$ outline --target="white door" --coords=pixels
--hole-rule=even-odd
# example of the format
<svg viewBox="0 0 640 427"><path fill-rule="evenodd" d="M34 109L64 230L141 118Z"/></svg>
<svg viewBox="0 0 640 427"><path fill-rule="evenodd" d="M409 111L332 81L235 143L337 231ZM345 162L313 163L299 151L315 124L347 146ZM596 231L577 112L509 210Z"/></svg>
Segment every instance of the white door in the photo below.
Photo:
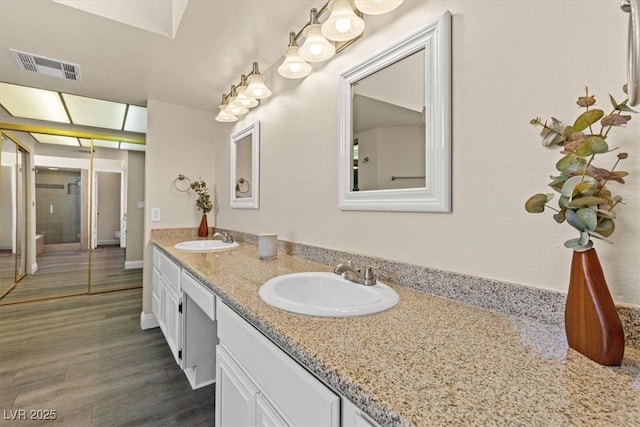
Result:
<svg viewBox="0 0 640 427"><path fill-rule="evenodd" d="M217 345L216 376L215 422L217 427L247 427L256 425L256 401L259 391L237 364L233 362L232 357L225 351L221 345Z"/></svg>

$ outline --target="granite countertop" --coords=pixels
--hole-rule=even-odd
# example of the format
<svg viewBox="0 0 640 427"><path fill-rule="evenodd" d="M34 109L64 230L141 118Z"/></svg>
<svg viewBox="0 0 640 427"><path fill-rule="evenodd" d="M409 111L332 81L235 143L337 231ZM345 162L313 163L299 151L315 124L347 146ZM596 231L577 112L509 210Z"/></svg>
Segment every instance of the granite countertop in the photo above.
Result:
<svg viewBox="0 0 640 427"><path fill-rule="evenodd" d="M256 246L242 244L232 251L203 253L182 252L173 248L174 244L188 239L167 235L152 236L153 242L216 293L226 303L324 382L352 401L381 425L432 426L447 425L640 426L640 350L627 347L622 367L603 367L568 348L563 329L528 319L498 314L389 283L400 295L399 305L387 311L366 317L340 319L312 317L289 313L269 306L259 298L258 289L263 282L278 275L306 271L331 271L330 267L279 253L277 260L259 261Z"/></svg>

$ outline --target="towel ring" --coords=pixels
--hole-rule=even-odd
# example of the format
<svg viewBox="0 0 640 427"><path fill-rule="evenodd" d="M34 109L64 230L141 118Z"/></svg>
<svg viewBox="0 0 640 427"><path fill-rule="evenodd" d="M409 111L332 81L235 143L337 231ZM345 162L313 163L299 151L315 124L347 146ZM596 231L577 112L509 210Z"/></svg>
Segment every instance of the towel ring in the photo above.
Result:
<svg viewBox="0 0 640 427"><path fill-rule="evenodd" d="M190 179L182 174L179 174L177 178L173 180L173 185L176 190L180 192L186 192L190 190L191 188L191 184L192 184ZM187 185L185 189L184 185L179 185L179 182L183 182L185 180Z"/></svg>
<svg viewBox="0 0 640 427"><path fill-rule="evenodd" d="M629 105L634 106L640 104L640 0L622 0L621 9L625 12L629 13L628 50L627 61L628 59L627 72L627 84L629 99Z"/></svg>
<svg viewBox="0 0 640 427"><path fill-rule="evenodd" d="M246 194L250 192L251 186L248 180L247 180L243 178L239 178L236 185L236 191L241 194Z"/></svg>

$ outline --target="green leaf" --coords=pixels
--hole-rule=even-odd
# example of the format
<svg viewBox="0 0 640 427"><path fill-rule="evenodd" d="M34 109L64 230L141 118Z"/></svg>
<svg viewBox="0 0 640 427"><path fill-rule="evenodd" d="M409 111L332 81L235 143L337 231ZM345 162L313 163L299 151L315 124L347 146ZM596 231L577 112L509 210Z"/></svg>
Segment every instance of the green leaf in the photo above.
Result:
<svg viewBox="0 0 640 427"><path fill-rule="evenodd" d="M597 109L593 109L585 112L579 116L576 120L573 125L575 131L581 131L587 128L602 118L605 113L601 110Z"/></svg>
<svg viewBox="0 0 640 427"><path fill-rule="evenodd" d="M570 153L565 156L556 163L556 169L565 174L569 175L577 172L584 168L587 163L585 159L574 154L575 153Z"/></svg>
<svg viewBox="0 0 640 427"><path fill-rule="evenodd" d="M616 110L618 109L618 104L617 102L611 94L609 94L610 101L615 111Z"/></svg>
<svg viewBox="0 0 640 427"><path fill-rule="evenodd" d="M601 218L601 223L606 219L610 219L612 220L616 218L616 212L605 209L598 209L597 212L598 214ZM608 200L607 203L608 205Z"/></svg>
<svg viewBox="0 0 640 427"><path fill-rule="evenodd" d="M562 187L564 183L569 177L565 175L560 175L556 177L551 176L552 180L548 185L553 189L558 192L561 192Z"/></svg>
<svg viewBox="0 0 640 427"><path fill-rule="evenodd" d="M588 185L593 185L597 186L597 181L592 177L587 175L583 176L579 175L567 179L562 188L561 193L563 196L572 198L576 195L580 194L578 186L585 187L585 185L580 185L584 183ZM578 188L578 191L575 189Z"/></svg>
<svg viewBox="0 0 640 427"><path fill-rule="evenodd" d="M553 198L553 194L549 193L550 194L543 194L539 193L532 196L526 201L525 206L525 210L530 213L540 213L544 212L545 206L546 203Z"/></svg>
<svg viewBox="0 0 640 427"><path fill-rule="evenodd" d="M598 222L597 215L595 211L589 208L581 208L576 213L576 218L583 227L585 231L592 231L596 229Z"/></svg>
<svg viewBox="0 0 640 427"><path fill-rule="evenodd" d="M565 241L564 246L577 252L582 252L586 251L592 247L593 245L592 241L590 239L586 245L581 245L580 243L580 239L576 238Z"/></svg>
<svg viewBox="0 0 640 427"><path fill-rule="evenodd" d="M580 235L579 241L579 245L582 247L586 246L590 240L590 237L588 232L581 232Z"/></svg>
<svg viewBox="0 0 640 427"><path fill-rule="evenodd" d="M582 157L590 156L594 154L599 154L606 153L609 149L608 145L602 137L596 136L591 136L584 141L575 151L575 154Z"/></svg>
<svg viewBox="0 0 640 427"><path fill-rule="evenodd" d="M584 196L586 197L573 198L568 205L569 208L577 208L587 206L606 204L608 204L608 200L599 197L591 196Z"/></svg>
<svg viewBox="0 0 640 427"><path fill-rule="evenodd" d="M583 225L577 220L576 215L576 211L572 209L567 209L565 213L565 217L566 217L568 223L573 227L579 231L585 231Z"/></svg>
<svg viewBox="0 0 640 427"><path fill-rule="evenodd" d="M611 219L604 219L599 222L599 223L595 230L596 233L598 233L604 237L609 237L615 230L615 224L613 220Z"/></svg>
<svg viewBox="0 0 640 427"><path fill-rule="evenodd" d="M571 200L569 197L561 196L559 199L558 205L559 205L561 209L565 209L570 208L570 204Z"/></svg>
<svg viewBox="0 0 640 427"><path fill-rule="evenodd" d="M591 196L597 192L597 183L590 181L585 181L578 184L574 189L574 196L579 195L582 197L587 196Z"/></svg>
<svg viewBox="0 0 640 427"><path fill-rule="evenodd" d="M566 220L565 213L566 209L562 209L561 211L553 215L554 220L558 223L562 223L563 222Z"/></svg>

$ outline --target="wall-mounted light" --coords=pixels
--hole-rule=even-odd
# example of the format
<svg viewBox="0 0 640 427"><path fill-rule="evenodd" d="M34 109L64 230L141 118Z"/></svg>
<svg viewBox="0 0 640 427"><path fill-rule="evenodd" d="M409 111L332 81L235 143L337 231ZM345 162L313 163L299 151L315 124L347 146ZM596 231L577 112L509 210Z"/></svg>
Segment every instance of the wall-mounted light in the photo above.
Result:
<svg viewBox="0 0 640 427"><path fill-rule="evenodd" d="M322 32L324 36L331 40L340 41L347 41L359 36L363 33L365 26L364 20L356 14L354 5L351 0L331 0L328 4L328 8L331 13L328 19L322 25Z"/></svg>
<svg viewBox="0 0 640 427"><path fill-rule="evenodd" d="M285 78L296 79L306 77L312 70L309 62L319 62L327 60L350 45L362 36L365 26L362 14L378 15L396 9L404 0L328 0L320 10L311 9L309 20L299 32L290 32L288 46L284 52L284 60L278 68L279 74ZM269 97L272 93L267 87L259 70L257 62L253 62L252 72L241 76L240 83L232 86L230 92L222 95L222 100L216 120L220 122L236 122L238 115L246 114L249 110L259 105L259 100ZM321 24L320 18L325 18ZM298 44L303 40L302 46Z"/></svg>
<svg viewBox="0 0 640 427"><path fill-rule="evenodd" d="M215 120L221 122L233 122L237 121L237 117L227 112L226 110L228 106L227 95L223 94L222 97L222 103L218 106L219 110L219 114L216 116Z"/></svg>
<svg viewBox="0 0 640 427"><path fill-rule="evenodd" d="M372 15L377 15L386 13L392 11L398 7L402 4L403 0L355 0L354 3L356 8L365 14Z"/></svg>
<svg viewBox="0 0 640 427"><path fill-rule="evenodd" d="M259 106L259 99L264 99L270 96L272 92L267 87L262 76L259 71L259 67L257 62L253 62L250 74L242 74L240 81L237 85L231 85L230 93L222 95L222 102L219 106L219 113L215 119L220 122L236 122L238 115L246 114L250 109Z"/></svg>
<svg viewBox="0 0 640 427"><path fill-rule="evenodd" d="M286 78L297 79L307 76L311 71L311 67L308 63L321 62L329 59L347 47L361 37L365 27L363 14L380 14L388 12L398 7L404 0L354 0L328 0L320 10L311 9L309 20L298 33L291 32L289 36L289 45L285 51L285 59L278 69L279 74ZM298 43L303 40L302 46L298 47ZM320 22L320 18L324 18L324 23Z"/></svg>
<svg viewBox="0 0 640 427"><path fill-rule="evenodd" d="M321 30L321 26L317 18L317 9L311 9L309 25L304 29L302 34L305 40L299 51L300 57L309 62L320 62L328 59L335 55L336 50L335 43L329 41L323 34Z"/></svg>
<svg viewBox="0 0 640 427"><path fill-rule="evenodd" d="M285 51L285 59L278 69L279 74L284 77L293 79L306 77L311 71L311 67L299 54L299 49L296 43L295 38L296 34L291 31L289 45Z"/></svg>

